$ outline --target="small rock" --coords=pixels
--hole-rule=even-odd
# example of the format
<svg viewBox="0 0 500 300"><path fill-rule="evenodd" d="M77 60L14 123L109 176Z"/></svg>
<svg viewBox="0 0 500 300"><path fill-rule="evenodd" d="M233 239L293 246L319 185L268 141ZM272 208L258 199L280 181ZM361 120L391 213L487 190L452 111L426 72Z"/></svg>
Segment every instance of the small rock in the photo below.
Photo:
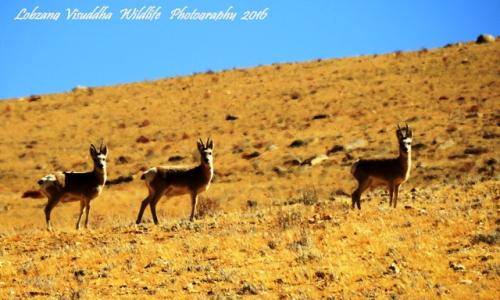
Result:
<svg viewBox="0 0 500 300"><path fill-rule="evenodd" d="M227 116L226 114L225 120L229 121L233 121L238 119L238 117L233 115L228 114Z"/></svg>
<svg viewBox="0 0 500 300"><path fill-rule="evenodd" d="M304 140L298 139L296 140L295 140L288 146L292 148L296 148L304 146L308 144L308 142Z"/></svg>
<svg viewBox="0 0 500 300"><path fill-rule="evenodd" d="M133 181L133 176L131 175L123 175L113 179L107 180L105 184L109 186L111 185L115 185L117 184L129 182Z"/></svg>
<svg viewBox="0 0 500 300"><path fill-rule="evenodd" d="M464 279L460 280L460 283L463 284L468 285L472 284L472 280L467 279Z"/></svg>
<svg viewBox="0 0 500 300"><path fill-rule="evenodd" d="M31 95L30 97L29 95L28 102L35 102L41 100L41 96L39 95Z"/></svg>
<svg viewBox="0 0 500 300"><path fill-rule="evenodd" d="M302 160L301 160L298 158L293 158L288 160L287 160L284 162L285 166L298 166L302 164Z"/></svg>
<svg viewBox="0 0 500 300"><path fill-rule="evenodd" d="M137 126L141 128L146 127L150 125L150 121L146 119L146 120L143 121Z"/></svg>
<svg viewBox="0 0 500 300"><path fill-rule="evenodd" d="M332 148L327 151L327 155L330 156L334 154L345 150L344 146L340 145L334 145Z"/></svg>
<svg viewBox="0 0 500 300"><path fill-rule="evenodd" d="M124 156L120 156L116 159L116 163L117 165L129 163L130 161L130 159L128 157Z"/></svg>
<svg viewBox="0 0 500 300"><path fill-rule="evenodd" d="M272 169L277 175L282 176L286 174L286 170L283 168L278 166L274 166L276 167L272 167L274 168Z"/></svg>
<svg viewBox="0 0 500 300"><path fill-rule="evenodd" d="M238 293L240 295L258 295L259 291L256 286L252 284L247 282L243 282L243 286L242 287Z"/></svg>
<svg viewBox="0 0 500 300"><path fill-rule="evenodd" d="M293 100L298 100L301 96L301 95L298 91L294 91L290 94L290 98Z"/></svg>
<svg viewBox="0 0 500 300"><path fill-rule="evenodd" d="M180 155L174 155L168 158L169 163L170 162L176 162L181 161L185 159L186 158Z"/></svg>
<svg viewBox="0 0 500 300"><path fill-rule="evenodd" d="M400 273L400 269L394 261L388 268L389 273L395 274L399 274Z"/></svg>
<svg viewBox="0 0 500 300"><path fill-rule="evenodd" d="M257 201L255 200L248 200L247 203L247 207L256 207L257 205Z"/></svg>
<svg viewBox="0 0 500 300"><path fill-rule="evenodd" d="M331 117L327 114L318 114L312 117L314 118L311 119L316 120L325 119Z"/></svg>
<svg viewBox="0 0 500 300"><path fill-rule="evenodd" d="M307 165L314 166L320 164L324 161L329 159L328 156L324 155L316 155L318 156L314 156L307 159L302 162L302 165Z"/></svg>
<svg viewBox="0 0 500 300"><path fill-rule="evenodd" d="M426 149L428 147L424 144L422 143L418 143L412 146L413 151L414 150L417 151Z"/></svg>
<svg viewBox="0 0 500 300"><path fill-rule="evenodd" d="M278 246L276 241L274 240L270 240L268 243L268 247L273 250L277 248L277 246Z"/></svg>
<svg viewBox="0 0 500 300"><path fill-rule="evenodd" d="M465 272L466 268L462 264L458 263L455 263L450 261L449 263L449 267L453 269L456 272Z"/></svg>
<svg viewBox="0 0 500 300"><path fill-rule="evenodd" d="M494 36L490 34L482 34L478 36L476 40L476 44L480 44L496 42L494 41L496 40Z"/></svg>
<svg viewBox="0 0 500 300"><path fill-rule="evenodd" d="M256 151L253 152L245 154L242 154L241 158L248 160L258 157L261 155L260 152Z"/></svg>
<svg viewBox="0 0 500 300"><path fill-rule="evenodd" d="M150 142L149 138L148 138L144 136L141 136L137 138L136 141L138 143L148 143Z"/></svg>
<svg viewBox="0 0 500 300"><path fill-rule="evenodd" d="M368 145L368 141L364 139L358 139L346 145L345 148L348 151L356 149L365 147Z"/></svg>
<svg viewBox="0 0 500 300"><path fill-rule="evenodd" d="M487 149L483 147L475 147L469 146L464 150L464 154L477 155L479 155L488 152L488 149Z"/></svg>
<svg viewBox="0 0 500 300"><path fill-rule="evenodd" d="M454 146L455 145L456 145L455 141L451 139L449 139L441 143L440 144L438 147L439 150L445 150Z"/></svg>

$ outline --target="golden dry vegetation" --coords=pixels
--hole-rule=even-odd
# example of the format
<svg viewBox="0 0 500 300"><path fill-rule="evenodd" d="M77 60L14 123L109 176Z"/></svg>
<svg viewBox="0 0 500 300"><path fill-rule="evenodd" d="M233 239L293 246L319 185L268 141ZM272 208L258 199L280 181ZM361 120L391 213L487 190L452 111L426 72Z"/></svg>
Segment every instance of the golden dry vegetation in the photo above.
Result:
<svg viewBox="0 0 500 300"><path fill-rule="evenodd" d="M0 102L0 299L33 297L61 299L130 298L160 297L165 298L228 299L252 296L259 298L304 299L400 298L405 299L496 299L500 298L499 217L500 185L498 171L500 131L500 41L481 45L470 43L414 52L265 66L242 70L232 70L108 87L102 87ZM43 215L44 199L20 198L24 191L35 189L37 179L55 170L86 170L92 167L87 148L91 142L98 143L102 137L109 147L109 179L132 174L134 181L110 186L92 203L90 230L74 231L79 204L69 203L55 207L52 216L55 232L46 232ZM161 225L154 227L147 209L143 226L134 225L140 202L148 194L138 175L149 165L180 164L197 164L196 139L210 136L214 139L216 176L210 190L202 195L199 219L193 223L187 222L190 207L188 195L161 201L158 208ZM350 193L356 185L348 170L357 157L397 156L395 124L406 121L414 129L413 175L402 188L397 209L389 208L387 191L380 189L363 194L361 211L350 209Z"/></svg>

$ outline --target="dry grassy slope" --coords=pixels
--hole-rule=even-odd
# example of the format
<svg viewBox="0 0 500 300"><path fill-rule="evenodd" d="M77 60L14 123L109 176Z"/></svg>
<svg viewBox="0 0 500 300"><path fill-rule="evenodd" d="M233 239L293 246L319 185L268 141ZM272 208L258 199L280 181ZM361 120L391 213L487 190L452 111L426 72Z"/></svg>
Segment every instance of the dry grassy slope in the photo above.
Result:
<svg viewBox="0 0 500 300"><path fill-rule="evenodd" d="M469 44L417 52L276 65L108 87L94 88L91 95L82 90L63 94L43 95L39 101L14 100L0 101L0 207L2 242L0 250L0 294L68 296L156 295L194 297L205 297L211 290L214 295L236 296L239 292L314 298L331 294L348 297L434 296L499 298L498 232L492 235L498 223L498 176L500 108L500 42L483 45ZM167 163L170 156L178 154L186 157L185 164L196 163L195 139L212 135L216 145L216 181L204 197L217 202L226 213L207 218L190 227L178 219L188 216L188 200L183 196L160 203L159 214L164 226L135 229L131 224L146 190L140 181L108 188L92 205L91 220L92 232L76 233L72 230L78 204L59 206L53 212L54 226L62 231L53 235L43 232L43 200L21 200L20 193L35 186L36 179L56 169L84 170L90 167L87 145L102 138L110 145L109 177L136 173L143 167ZM382 190L366 194L362 212L350 212L348 197L343 196L355 187L348 170L356 157L396 155L395 123L407 120L415 134L414 166L411 180L403 188L397 213L387 207L387 196ZM332 154L326 162L312 167L292 167L285 162L326 153L334 145L348 146L363 141L365 146ZM318 200L315 205L284 203L310 196L315 188ZM494 243L472 242L480 234L488 234ZM287 147L296 139L311 141L305 147ZM241 157L256 151L262 155L249 160ZM246 208L247 200L256 200L258 208ZM150 143L136 143L139 136L148 137ZM238 117L234 122L224 120L229 113ZM327 119L312 120L318 114L328 114ZM117 163L120 156L128 158L126 163ZM389 269L394 261L399 272ZM245 280L254 285L245 290ZM150 125L140 126L146 119Z"/></svg>

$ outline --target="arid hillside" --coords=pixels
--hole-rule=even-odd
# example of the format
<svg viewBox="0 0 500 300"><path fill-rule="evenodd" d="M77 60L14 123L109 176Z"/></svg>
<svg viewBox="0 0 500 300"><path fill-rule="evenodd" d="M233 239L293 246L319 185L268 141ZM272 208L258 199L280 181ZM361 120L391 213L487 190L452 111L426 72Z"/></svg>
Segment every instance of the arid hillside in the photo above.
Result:
<svg viewBox="0 0 500 300"><path fill-rule="evenodd" d="M0 298L50 297L59 299L130 298L144 297L233 299L255 294L260 298L306 299L401 298L499 299L500 295L499 222L500 98L500 41L483 44L467 43L419 51L275 65L197 74L191 76L106 87L79 87L70 92L0 101ZM43 212L46 199L21 198L24 192L37 189L37 179L56 170L85 171L92 167L88 145L103 141L109 146L108 179L131 176L131 182L107 186L100 197L92 202L89 230L74 230L79 203L59 204L51 214L55 231L46 233ZM198 221L187 222L191 204L187 195L162 200L158 206L161 225L152 225L149 209L145 212L145 225L135 226L135 216L148 191L139 177L146 168L159 165L196 165L199 161L195 140L210 137L214 140L215 176L210 189L201 196ZM389 208L387 190L378 189L362 194L362 211L351 210L350 194L356 186L349 169L361 157L395 157L398 153L395 125L406 122L413 130L412 170L410 180L402 186L397 208Z"/></svg>

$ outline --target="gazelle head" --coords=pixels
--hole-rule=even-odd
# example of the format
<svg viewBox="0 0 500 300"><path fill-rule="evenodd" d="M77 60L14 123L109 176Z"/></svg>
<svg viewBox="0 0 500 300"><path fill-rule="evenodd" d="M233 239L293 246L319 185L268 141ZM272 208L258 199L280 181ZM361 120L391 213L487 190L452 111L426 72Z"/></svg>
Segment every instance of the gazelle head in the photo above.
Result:
<svg viewBox="0 0 500 300"><path fill-rule="evenodd" d="M213 142L209 137L205 145L201 139L197 142L198 151L200 152L202 165L203 164L210 167L211 167L213 163L213 146L214 148Z"/></svg>
<svg viewBox="0 0 500 300"><path fill-rule="evenodd" d="M108 152L107 146L101 143L99 150L97 150L95 146L92 143L90 147L90 152L92 159L94 163L94 168L98 171L103 172L106 168L106 160Z"/></svg>
<svg viewBox="0 0 500 300"><path fill-rule="evenodd" d="M412 135L412 131L405 122L405 127L402 128L398 125L396 132L399 144L400 152L406 154L411 152Z"/></svg>

